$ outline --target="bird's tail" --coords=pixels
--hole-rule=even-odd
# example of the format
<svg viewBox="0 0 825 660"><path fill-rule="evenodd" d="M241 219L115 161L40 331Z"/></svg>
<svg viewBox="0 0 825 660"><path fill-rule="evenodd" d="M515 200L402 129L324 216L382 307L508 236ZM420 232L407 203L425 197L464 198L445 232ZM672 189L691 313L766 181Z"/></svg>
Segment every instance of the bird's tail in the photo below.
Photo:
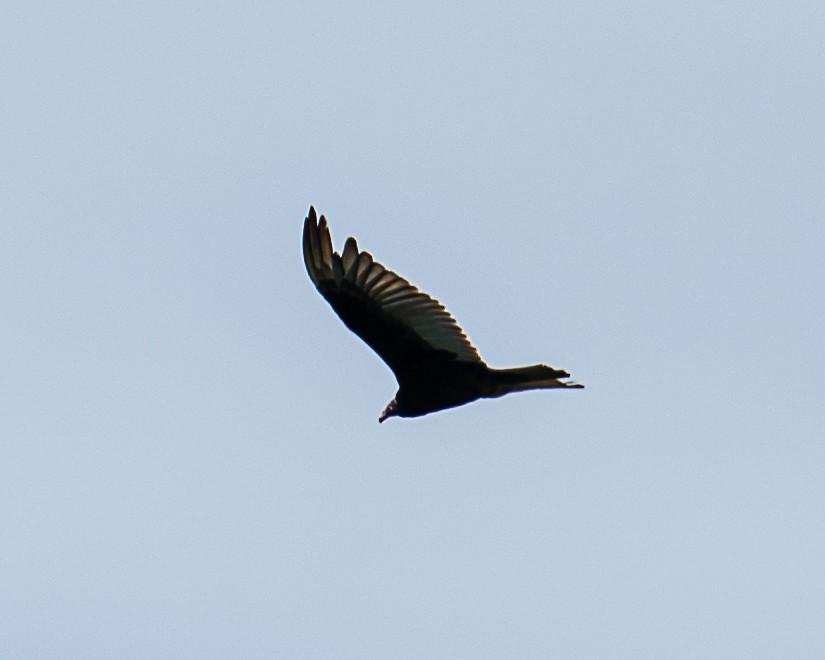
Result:
<svg viewBox="0 0 825 660"><path fill-rule="evenodd" d="M506 369L491 369L494 383L490 397L498 397L508 393L536 389L573 388L583 388L584 385L573 382L565 382L561 379L569 378L570 374L566 371L539 364L530 366Z"/></svg>

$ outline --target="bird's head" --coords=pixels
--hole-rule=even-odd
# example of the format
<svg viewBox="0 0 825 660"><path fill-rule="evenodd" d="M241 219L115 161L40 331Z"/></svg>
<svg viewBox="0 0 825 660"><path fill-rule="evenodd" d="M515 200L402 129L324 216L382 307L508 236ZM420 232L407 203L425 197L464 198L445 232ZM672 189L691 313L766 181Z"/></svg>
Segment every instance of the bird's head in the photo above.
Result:
<svg viewBox="0 0 825 660"><path fill-rule="evenodd" d="M396 399L393 399L387 406L380 416L379 419L379 423L381 423L390 417L399 415L397 409L398 405Z"/></svg>

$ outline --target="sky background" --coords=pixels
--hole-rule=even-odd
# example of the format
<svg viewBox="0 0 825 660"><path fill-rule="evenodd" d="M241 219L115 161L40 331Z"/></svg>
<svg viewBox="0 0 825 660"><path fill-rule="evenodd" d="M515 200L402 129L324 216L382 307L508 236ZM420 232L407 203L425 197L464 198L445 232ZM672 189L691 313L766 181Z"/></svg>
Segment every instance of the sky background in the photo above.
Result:
<svg viewBox="0 0 825 660"><path fill-rule="evenodd" d="M825 653L825 51L823 2L419 2L3 3L0 17L0 658L822 658ZM386 366L339 321L305 275L300 244L302 222L311 203L328 216L337 249L350 234L382 262L446 304L492 367L545 363L568 369L585 391L524 393L410 420L376 421L397 387Z"/></svg>

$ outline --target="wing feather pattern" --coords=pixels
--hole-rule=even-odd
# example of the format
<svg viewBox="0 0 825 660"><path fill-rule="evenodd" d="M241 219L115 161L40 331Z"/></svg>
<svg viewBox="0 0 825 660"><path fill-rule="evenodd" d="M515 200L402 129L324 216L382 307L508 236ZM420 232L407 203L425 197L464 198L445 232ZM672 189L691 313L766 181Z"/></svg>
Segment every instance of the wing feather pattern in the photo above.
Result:
<svg viewBox="0 0 825 660"><path fill-rule="evenodd" d="M326 217L319 218L312 206L304 223L303 244L304 259L308 274L317 288L349 328L363 339L390 367L400 380L404 372L419 361L452 360L482 363L478 352L454 319L440 303L373 259L369 253L359 251L355 238L348 238L341 256L334 251Z"/></svg>

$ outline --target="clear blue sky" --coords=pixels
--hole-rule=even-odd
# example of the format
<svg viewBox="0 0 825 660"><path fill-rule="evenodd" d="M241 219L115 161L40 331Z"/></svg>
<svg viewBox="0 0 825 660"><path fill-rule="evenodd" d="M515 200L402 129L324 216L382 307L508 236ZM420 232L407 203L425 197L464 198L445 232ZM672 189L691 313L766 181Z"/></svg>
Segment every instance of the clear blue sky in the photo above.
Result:
<svg viewBox="0 0 825 660"><path fill-rule="evenodd" d="M5 3L0 12L0 615L1 658L821 658L825 652L825 265L825 10L822 2L665 2L531 3ZM300 227L310 203L328 215L337 247L351 234L381 261L447 304L491 366L552 363L588 385L584 391L524 393L412 420L376 421L397 388L390 372L333 314L304 273Z"/></svg>

